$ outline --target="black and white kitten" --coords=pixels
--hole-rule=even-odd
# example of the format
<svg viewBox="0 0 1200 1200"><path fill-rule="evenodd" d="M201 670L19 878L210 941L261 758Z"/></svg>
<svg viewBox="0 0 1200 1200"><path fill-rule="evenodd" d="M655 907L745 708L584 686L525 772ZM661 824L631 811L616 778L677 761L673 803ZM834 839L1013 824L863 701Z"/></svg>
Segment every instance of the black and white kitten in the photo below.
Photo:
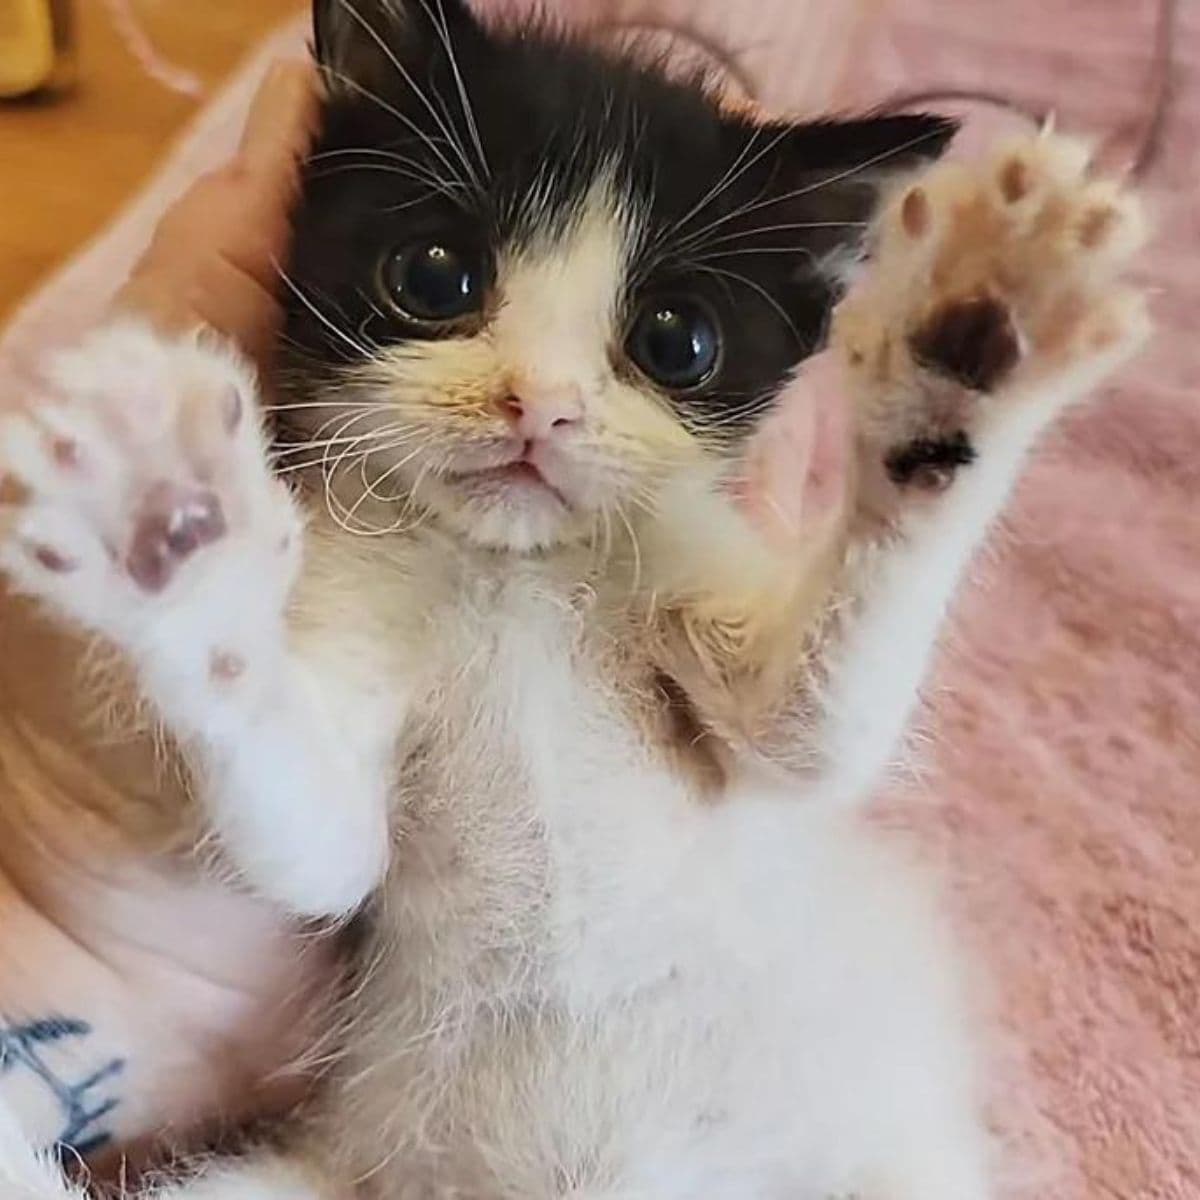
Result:
<svg viewBox="0 0 1200 1200"><path fill-rule="evenodd" d="M256 383L230 350L202 337L172 342L138 324L116 323L52 364L60 402L6 425L2 466L23 481L26 498L2 554L15 582L120 647L188 754L216 829L249 883L301 913L347 914L369 897L359 980L344 1004L344 1053L295 1153L214 1167L180 1192L209 1200L384 1198L683 1200L980 1200L993 1194L952 952L918 880L857 824L855 810L896 750L948 597L1037 431L1120 362L1143 335L1141 304L1116 281L1139 225L1132 202L1085 176L1085 156L1052 137L1008 145L979 167L940 165L879 195L885 179L940 151L952 127L931 116L767 125L729 111L706 89L536 27L484 29L457 0L318 0L317 47L329 89L323 131L307 168L290 271L276 470L255 419ZM835 312L831 349L795 375L826 337L840 278L873 220L873 264ZM8 1171L40 1199L62 1187L10 1150Z"/></svg>

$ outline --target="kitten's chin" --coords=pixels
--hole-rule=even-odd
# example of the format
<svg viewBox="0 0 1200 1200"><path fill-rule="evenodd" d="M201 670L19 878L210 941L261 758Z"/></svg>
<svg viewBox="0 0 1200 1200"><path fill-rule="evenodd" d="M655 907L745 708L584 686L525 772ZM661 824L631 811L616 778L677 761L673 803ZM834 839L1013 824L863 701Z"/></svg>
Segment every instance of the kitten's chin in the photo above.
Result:
<svg viewBox="0 0 1200 1200"><path fill-rule="evenodd" d="M443 524L465 539L485 548L519 554L529 554L584 540L592 525L552 490L542 485L521 482L481 480L477 483L439 482L426 492L425 500Z"/></svg>

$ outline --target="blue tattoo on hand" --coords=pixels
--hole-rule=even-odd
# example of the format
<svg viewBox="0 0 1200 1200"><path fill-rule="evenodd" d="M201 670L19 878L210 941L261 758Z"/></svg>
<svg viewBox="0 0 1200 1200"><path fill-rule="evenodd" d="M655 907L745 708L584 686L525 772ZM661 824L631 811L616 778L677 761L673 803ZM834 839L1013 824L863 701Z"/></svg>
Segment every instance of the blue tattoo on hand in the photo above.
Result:
<svg viewBox="0 0 1200 1200"><path fill-rule="evenodd" d="M60 1078L46 1062L45 1048L69 1038L82 1038L92 1033L92 1027L85 1021L55 1017L13 1026L0 1023L0 1078L11 1072L23 1069L33 1074L54 1096L62 1113L63 1127L55 1142L55 1150L86 1156L105 1145L112 1136L98 1124L118 1103L117 1098L97 1099L93 1094L100 1085L120 1074L126 1065L123 1059L115 1058L80 1081L69 1083Z"/></svg>

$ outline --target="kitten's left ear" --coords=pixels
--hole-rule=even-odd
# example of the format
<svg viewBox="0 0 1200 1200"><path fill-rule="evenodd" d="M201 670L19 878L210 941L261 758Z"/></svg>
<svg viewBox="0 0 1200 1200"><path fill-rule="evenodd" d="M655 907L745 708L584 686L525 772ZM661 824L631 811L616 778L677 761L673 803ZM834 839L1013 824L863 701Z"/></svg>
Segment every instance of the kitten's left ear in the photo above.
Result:
<svg viewBox="0 0 1200 1200"><path fill-rule="evenodd" d="M958 122L942 116L926 114L898 114L843 121L829 120L791 125L769 124L754 136L762 144L764 134L777 137L777 155L770 188L778 197L778 204L800 208L809 220L864 222L873 215L880 189L889 178L939 156L957 131Z"/></svg>
<svg viewBox="0 0 1200 1200"><path fill-rule="evenodd" d="M869 116L851 120L827 120L791 125L785 149L797 164L814 169L845 168L876 175L908 168L939 156L957 131L958 123L953 119L935 114L918 113Z"/></svg>
<svg viewBox="0 0 1200 1200"><path fill-rule="evenodd" d="M354 89L354 85L373 91L388 90L388 83L402 77L397 62L407 68L444 53L467 28L474 28L474 19L464 0L313 0L313 54L324 71L331 90Z"/></svg>

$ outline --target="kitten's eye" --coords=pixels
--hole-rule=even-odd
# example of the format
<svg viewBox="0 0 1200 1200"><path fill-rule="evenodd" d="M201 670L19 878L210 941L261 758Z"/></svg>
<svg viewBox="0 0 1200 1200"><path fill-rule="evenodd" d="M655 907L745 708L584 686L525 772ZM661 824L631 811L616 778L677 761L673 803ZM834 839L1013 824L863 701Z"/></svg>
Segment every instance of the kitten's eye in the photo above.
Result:
<svg viewBox="0 0 1200 1200"><path fill-rule="evenodd" d="M695 299L679 298L652 298L642 305L631 327L626 344L629 357L652 381L669 390L682 391L697 387L709 379L717 367L721 346L720 332L715 316L707 306Z"/></svg>
<svg viewBox="0 0 1200 1200"><path fill-rule="evenodd" d="M456 248L441 240L430 240L411 245L389 254L382 264L381 283L388 302L405 317L419 323L440 324L454 321L479 310L482 304L483 270L477 255Z"/></svg>

